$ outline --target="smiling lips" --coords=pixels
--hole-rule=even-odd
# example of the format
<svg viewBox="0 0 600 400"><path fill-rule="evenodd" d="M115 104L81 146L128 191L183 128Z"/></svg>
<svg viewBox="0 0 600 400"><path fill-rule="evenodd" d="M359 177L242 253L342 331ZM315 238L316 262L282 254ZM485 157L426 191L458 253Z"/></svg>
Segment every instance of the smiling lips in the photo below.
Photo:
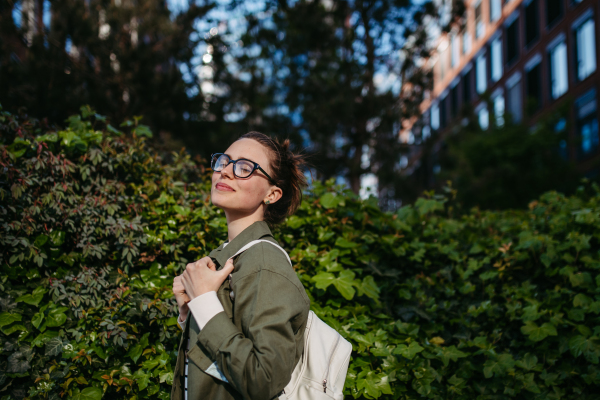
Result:
<svg viewBox="0 0 600 400"><path fill-rule="evenodd" d="M222 183L217 183L215 187L217 190L224 191L233 191L235 190L226 184Z"/></svg>

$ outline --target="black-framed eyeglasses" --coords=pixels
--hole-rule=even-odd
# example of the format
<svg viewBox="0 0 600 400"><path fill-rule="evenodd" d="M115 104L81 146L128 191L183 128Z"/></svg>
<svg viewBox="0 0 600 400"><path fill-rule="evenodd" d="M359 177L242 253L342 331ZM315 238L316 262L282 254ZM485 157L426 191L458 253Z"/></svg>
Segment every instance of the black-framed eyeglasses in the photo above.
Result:
<svg viewBox="0 0 600 400"><path fill-rule="evenodd" d="M259 164L249 160L245 159L232 160L229 156L223 153L216 153L211 155L211 168L216 172L220 172L230 164L233 163L233 172L235 177L240 178L248 178L258 169L274 184L276 183L263 168L261 168Z"/></svg>

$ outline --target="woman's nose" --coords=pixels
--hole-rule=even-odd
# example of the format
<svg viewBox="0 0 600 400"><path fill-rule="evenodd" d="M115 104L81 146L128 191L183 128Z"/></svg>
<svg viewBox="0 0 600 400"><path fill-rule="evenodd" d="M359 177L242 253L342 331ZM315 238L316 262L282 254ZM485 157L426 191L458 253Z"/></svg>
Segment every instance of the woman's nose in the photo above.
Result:
<svg viewBox="0 0 600 400"><path fill-rule="evenodd" d="M226 166L226 167L222 169L221 173L223 177L228 177L226 178L232 179L234 178L233 167L234 169L234 165L235 164L231 163Z"/></svg>

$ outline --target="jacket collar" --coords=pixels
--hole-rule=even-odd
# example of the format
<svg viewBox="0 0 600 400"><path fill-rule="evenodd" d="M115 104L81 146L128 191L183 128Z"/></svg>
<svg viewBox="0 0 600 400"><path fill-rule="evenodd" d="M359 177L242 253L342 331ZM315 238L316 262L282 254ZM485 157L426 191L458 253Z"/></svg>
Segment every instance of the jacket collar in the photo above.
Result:
<svg viewBox="0 0 600 400"><path fill-rule="evenodd" d="M220 246L209 254L210 257L216 260L217 264L221 267L225 265L226 261L245 245L251 241L260 239L266 237L272 237L272 234L266 222L262 221L257 221L245 229L239 234L229 243L225 242ZM227 246L223 246L227 243Z"/></svg>

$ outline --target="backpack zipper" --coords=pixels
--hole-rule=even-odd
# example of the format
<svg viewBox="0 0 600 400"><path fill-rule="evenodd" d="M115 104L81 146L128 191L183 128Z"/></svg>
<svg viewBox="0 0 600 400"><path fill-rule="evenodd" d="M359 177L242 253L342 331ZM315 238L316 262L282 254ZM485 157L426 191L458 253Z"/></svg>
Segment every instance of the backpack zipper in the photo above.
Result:
<svg viewBox="0 0 600 400"><path fill-rule="evenodd" d="M333 348L330 356L329 361L323 382L323 387L324 393L326 393L327 385L327 376L328 376L331 365L332 360L339 343L341 337L342 336L338 334L336 341Z"/></svg>

